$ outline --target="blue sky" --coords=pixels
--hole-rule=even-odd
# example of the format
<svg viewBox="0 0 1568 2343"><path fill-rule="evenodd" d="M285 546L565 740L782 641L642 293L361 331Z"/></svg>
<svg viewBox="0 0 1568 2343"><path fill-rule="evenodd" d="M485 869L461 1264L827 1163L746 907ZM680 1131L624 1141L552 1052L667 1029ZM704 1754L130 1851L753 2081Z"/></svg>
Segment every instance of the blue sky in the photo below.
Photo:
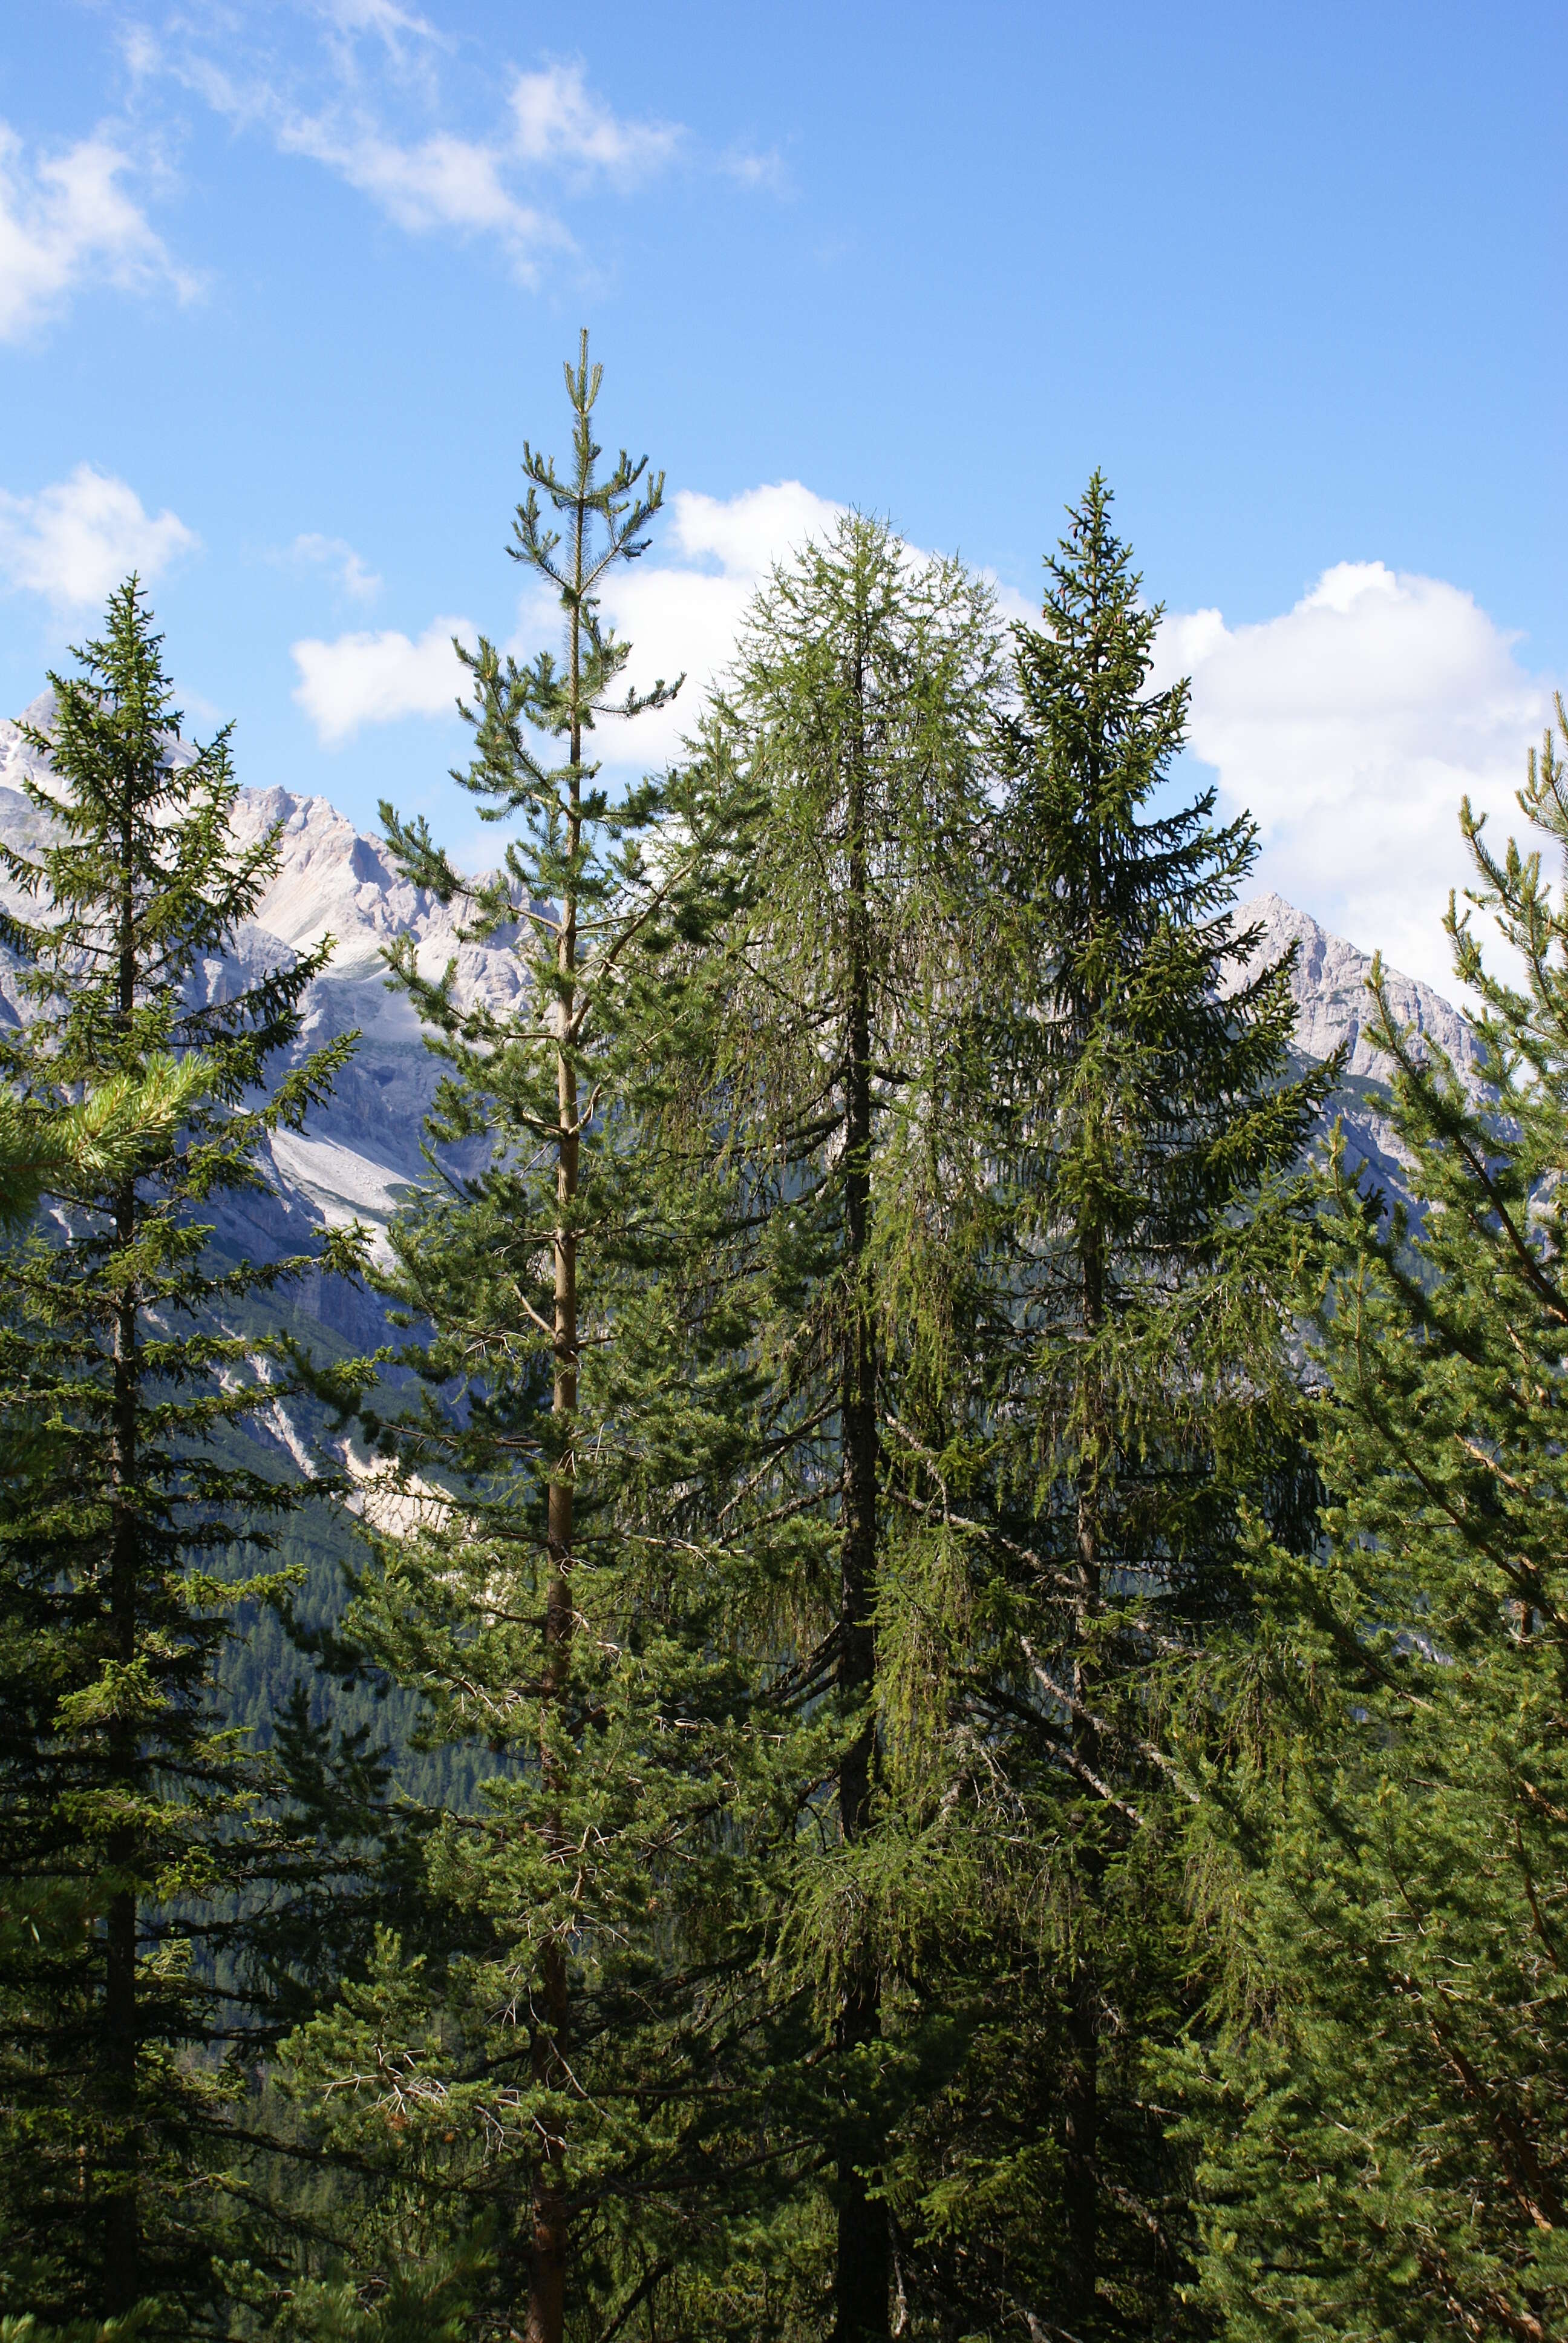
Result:
<svg viewBox="0 0 1568 2343"><path fill-rule="evenodd" d="M475 824L443 774L463 746L449 706L451 626L531 639L505 542L522 439L563 439L559 366L586 322L607 368L603 425L667 469L671 517L618 618L657 665L710 670L761 568L839 502L886 510L918 546L962 551L1023 608L1065 502L1101 464L1166 627L1161 661L1194 674L1193 759L1263 822L1262 879L1348 933L1441 979L1437 913L1460 865L1452 814L1462 789L1507 817L1510 792L1564 668L1563 161L1554 126L1568 62L1568 15L1550 5L959 5L537 6L488 0L52 1L5 12L0 63L0 709L19 709L133 558L149 573L176 678L198 728L233 715L242 779L325 794L365 824L385 794L467 844Z"/></svg>

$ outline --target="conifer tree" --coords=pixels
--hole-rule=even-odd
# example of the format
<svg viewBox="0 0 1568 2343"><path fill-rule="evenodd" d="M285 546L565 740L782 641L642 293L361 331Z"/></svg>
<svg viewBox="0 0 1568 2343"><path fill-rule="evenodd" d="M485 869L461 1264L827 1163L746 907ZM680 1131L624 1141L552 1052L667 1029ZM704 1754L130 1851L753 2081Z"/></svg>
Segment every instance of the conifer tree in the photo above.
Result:
<svg viewBox="0 0 1568 2343"><path fill-rule="evenodd" d="M670 2270L701 2258L689 2216L719 2167L704 2107L734 2106L714 2077L711 2041L731 2023L721 1978L738 1966L731 1947L711 1965L696 1938L721 1939L734 1864L726 1837L738 1800L771 1796L746 1719L749 1691L721 1581L678 1519L694 1450L709 1439L713 1361L737 1350L692 1232L710 1209L701 1161L671 1179L648 1138L653 1071L679 1042L684 963L744 883L729 843L739 801L725 774L705 762L612 797L590 752L598 724L665 704L675 687L626 688L628 649L601 621L606 572L642 553L663 485L625 454L603 475L592 417L601 378L584 341L567 374L573 458L564 470L528 446L512 554L559 595L566 651L520 665L485 639L467 659L476 757L462 779L487 819L518 826L492 879L465 881L427 830L382 810L408 875L462 909L467 934L511 942L518 977L511 1003L460 999L454 968L430 981L404 944L390 960L447 1068L433 1113L430 1190L393 1229L395 1295L423 1331L402 1355L425 1387L419 1405L364 1412L406 1510L362 1579L354 1621L374 1662L425 1695L433 1738L476 1742L496 1760L478 1813L448 1816L435 1850L437 1880L478 1932L467 1958L408 1972L390 1943L371 1986L306 2031L288 2054L292 2087L336 2139L358 2138L379 2206L397 2210L373 2249L391 2258L443 2247L482 2203L497 2224L488 2284L497 2311L532 2343L558 2343L568 2319L624 2322ZM392 2137L380 2094L337 2088L375 2046L375 2071L400 2074Z"/></svg>
<svg viewBox="0 0 1568 2343"><path fill-rule="evenodd" d="M139 1083L115 1077L74 1104L61 1106L0 1096L0 1226L25 1222L36 1208L47 1182L116 1179L162 1137L177 1130L201 1092L206 1071L199 1058L154 1062Z"/></svg>
<svg viewBox="0 0 1568 2343"><path fill-rule="evenodd" d="M914 2275L951 2316L1077 2338L1172 2331L1182 2259L1181 2172L1167 2151L1145 2056L1180 2022L1191 1959L1181 1906L1181 1822L1191 1789L1173 1757L1173 1720L1205 1638L1240 1604L1242 1508L1285 1504L1298 1479L1286 1290L1306 1200L1295 1170L1334 1069L1291 1079L1289 960L1243 974L1259 941L1231 909L1255 849L1251 821L1215 825L1211 790L1168 811L1156 799L1183 739L1187 688L1149 689L1156 627L1097 474L1048 567L1042 622L1016 628L1012 700L1000 725L1002 794L990 843L986 899L996 945L971 1031L973 1090L984 1101L986 1177L971 1217L970 1339L981 1374L941 1470L943 1511L968 1523L965 1601L927 1664L930 1694L959 1721L941 1797L970 1826L987 1921L947 1988L963 2049L950 2085L910 2129L895 2203L925 2242Z"/></svg>
<svg viewBox="0 0 1568 2343"><path fill-rule="evenodd" d="M353 1266L353 1244L264 1265L215 1260L205 1211L257 1177L251 1159L268 1131L298 1127L351 1045L348 1039L293 1066L268 1094L267 1061L299 1035L299 1002L331 944L225 997L205 972L254 908L276 863L276 839L236 851L228 822L236 790L226 732L202 749L184 744L151 615L134 578L111 598L104 635L78 653L79 674L55 677L52 729L25 736L49 764L49 780L25 784L45 831L35 853L0 848L5 875L25 907L4 920L32 1013L0 1035L0 1076L24 1137L64 1124L64 1149L34 1149L28 1170L49 1214L0 1254L0 1782L6 1818L0 1867L0 2219L6 2305L47 2317L126 2315L145 2296L177 2328L212 2291L212 2256L222 2237L226 2107L241 2082L222 2066L223 2046L246 2030L234 1991L237 1896L288 1861L286 1833L261 1821L264 1778L224 1728L213 1704L220 1656L239 1604L268 1592L266 1522L301 1501L299 1488L216 1453L227 1431L289 1385L281 1370L264 1391L255 1364L267 1340L236 1322L250 1303L319 1265Z"/></svg>
<svg viewBox="0 0 1568 2343"><path fill-rule="evenodd" d="M809 1989L820 2028L797 2039L797 2118L827 2160L833 2336L842 2343L890 2333L894 2273L883 2168L894 2110L922 2085L919 1999L908 1991L913 1949L940 1924L941 1885L923 1879L904 1813L901 1748L925 1698L909 1621L941 1592L948 1539L906 1502L911 1430L922 1391L939 1387L952 1348L949 1188L971 1151L973 1118L949 1119L944 1055L973 973L966 963L999 649L989 594L955 562L922 560L878 521L854 515L776 574L754 609L720 712L720 739L763 800L745 845L751 891L725 937L712 1068L746 1214L756 1398L719 1508L756 1574L779 1587L772 1703L780 1725L819 1715L834 1728L828 1775L803 1786L793 1859L783 1874L769 1953L777 1991Z"/></svg>
<svg viewBox="0 0 1568 2343"><path fill-rule="evenodd" d="M1410 1160L1413 1210L1389 1215L1339 1155L1320 1324L1325 1549L1312 1568L1276 1550L1261 1572L1266 1615L1212 1863L1212 1909L1231 1915L1238 1951L1222 2034L1186 2073L1203 2140L1209 2302L1235 2338L1547 2338L1568 2320L1568 1749L1563 1691L1568 1617L1563 1552L1568 1128L1568 900L1545 860L1568 846L1568 769L1550 732L1519 799L1541 844L1493 852L1467 802L1461 819L1476 866L1469 908L1448 907L1455 975L1478 1005L1484 1081L1468 1084L1441 1052L1399 1027L1374 962L1375 1041L1392 1074L1391 1118ZM1497 974L1474 929L1473 910L1493 916L1519 974Z"/></svg>

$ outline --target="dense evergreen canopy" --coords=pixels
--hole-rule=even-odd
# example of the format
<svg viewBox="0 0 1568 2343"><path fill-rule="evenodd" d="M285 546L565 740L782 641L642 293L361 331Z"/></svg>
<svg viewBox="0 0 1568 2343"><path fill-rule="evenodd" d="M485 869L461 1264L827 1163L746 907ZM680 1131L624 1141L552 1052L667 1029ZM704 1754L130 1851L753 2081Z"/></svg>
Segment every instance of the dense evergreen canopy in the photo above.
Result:
<svg viewBox="0 0 1568 2343"><path fill-rule="evenodd" d="M307 1272L372 1273L352 1232L286 1259L249 1259L225 1216L276 1131L299 1129L353 1044L304 1050L306 998L332 946L256 970L233 946L276 869L276 839L236 848L228 739L188 744L136 581L55 689L29 844L0 845L19 1018L0 1030L0 2265L7 2337L215 2336L309 2343L830 2343L1554 2338L1568 2316L1563 1909L1568 1884L1562 1566L1568 905L1536 854L1496 853L1465 809L1478 884L1449 928L1484 1053L1479 1083L1376 1014L1412 1202L1395 1212L1322 1137L1341 1071L1294 1050L1292 966L1236 916L1256 833L1178 789L1187 689L1151 687L1158 625L1097 474L1049 559L1039 621L1005 628L984 583L854 512L775 568L674 765L617 794L597 760L601 727L670 699L631 690L603 596L658 522L663 479L593 437L601 381L584 340L567 373L571 458L526 451L511 553L559 602L558 648L465 651L469 789L503 839L496 871L467 876L424 825L383 809L400 867L508 963L484 992L396 941L387 964L441 1064L423 1181L375 1273L395 1336L376 1358L306 1353L285 1296ZM1568 779L1550 738L1521 796L1526 820L1568 850ZM1499 977L1476 915L1496 917L1519 974ZM290 1447L247 1436L258 1410L285 1407Z"/></svg>
<svg viewBox="0 0 1568 2343"><path fill-rule="evenodd" d="M1203 2070L1208 2292L1231 2332L1256 2337L1543 2337L1560 2332L1568 2304L1564 2241L1568 2097L1562 1912L1568 1887L1568 1718L1564 1706L1563 1371L1568 1346L1563 1183L1568 1148L1568 907L1537 849L1493 853L1467 805L1462 815L1477 869L1472 906L1494 916L1519 973L1499 975L1465 910L1449 909L1456 974L1477 1001L1487 1083L1478 1095L1439 1054L1400 1031L1381 991L1377 1040L1392 1066L1392 1121L1413 1161L1420 1214L1384 1219L1338 1164L1318 1357L1331 1384L1319 1438L1327 1549L1308 1570L1272 1551L1257 1574L1267 1596L1268 1635L1256 1662L1268 1726L1231 1785L1236 1830L1222 1877L1242 1870L1245 1921L1228 2026ZM1559 857L1568 834L1564 767L1550 734L1520 796L1523 815Z"/></svg>

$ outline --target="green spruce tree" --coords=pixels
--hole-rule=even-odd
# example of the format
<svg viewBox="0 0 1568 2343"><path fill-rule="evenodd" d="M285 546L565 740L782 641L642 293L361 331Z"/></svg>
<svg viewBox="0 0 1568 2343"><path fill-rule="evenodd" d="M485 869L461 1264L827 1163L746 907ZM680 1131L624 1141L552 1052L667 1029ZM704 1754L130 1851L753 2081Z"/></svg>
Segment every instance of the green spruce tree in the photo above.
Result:
<svg viewBox="0 0 1568 2343"><path fill-rule="evenodd" d="M1493 917L1518 973L1497 974L1465 909L1447 914L1456 976L1479 1005L1480 1083L1398 1023L1374 963L1375 1043L1385 1055L1415 1209L1388 1216L1342 1151L1337 1159L1328 1279L1320 1311L1325 1549L1311 1568L1276 1550L1261 1565L1265 1629L1249 1681L1211 1865L1211 1910L1228 1917L1236 1954L1220 2039L1187 2069L1205 2156L1206 2293L1236 2338L1546 2338L1568 2321L1568 1951L1563 1916L1568 1892L1568 1595L1563 1559L1568 1126L1568 902L1543 859L1568 845L1568 771L1550 733L1519 799L1543 846L1493 854L1467 803L1462 818L1477 871L1470 905Z"/></svg>
<svg viewBox="0 0 1568 2343"><path fill-rule="evenodd" d="M0 1076L48 1212L0 1256L0 1782L6 1818L0 1867L0 2244L6 2305L50 2318L119 2316L156 2296L165 2325L180 2328L211 2296L232 2147L228 2115L243 2078L223 2060L251 2022L238 1998L236 1917L246 1892L292 1860L283 1829L262 1819L266 1779L225 1729L215 1704L218 1670L240 1604L267 1594L266 1521L302 1501L297 1484L271 1477L227 1435L289 1386L283 1367L265 1389L256 1369L268 1340L238 1326L238 1313L302 1273L353 1265L352 1243L266 1264L217 1260L209 1245L211 1204L259 1178L252 1159L269 1131L298 1127L351 1045L347 1041L294 1065L268 1093L268 1061L299 1037L301 998L331 947L224 995L205 972L254 909L276 860L274 838L236 851L228 822L236 791L226 733L201 749L184 744L151 616L134 579L111 598L104 636L78 654L79 674L55 677L52 728L27 735L50 777L26 785L44 833L34 852L0 848L5 874L26 907L4 922L30 1013L0 1035Z"/></svg>
<svg viewBox="0 0 1568 2343"><path fill-rule="evenodd" d="M968 1301L977 1373L930 1499L967 1525L964 1597L927 1664L928 1683L950 1719L946 1768L927 1796L969 1831L984 1931L954 1937L962 1961L929 1985L946 1998L962 2049L949 2087L908 2129L894 2203L920 2244L910 2271L932 2315L971 2331L1098 2338L1177 2332L1184 2249L1181 2166L1169 2149L1148 2054L1178 2027L1191 1992L1181 1881L1192 1778L1178 1759L1176 1724L1207 1638L1241 1603L1245 1508L1286 1507L1300 1478L1286 1292L1307 1206L1297 1168L1333 1069L1292 1078L1289 960L1246 972L1259 940L1232 910L1255 848L1251 823L1214 824L1212 791L1174 807L1159 801L1184 734L1187 687L1149 688L1157 626L1096 475L1048 568L1042 622L1016 628L1012 699L999 730L1002 791L988 844L986 902L993 941L967 1046L986 1163L970 1217Z"/></svg>

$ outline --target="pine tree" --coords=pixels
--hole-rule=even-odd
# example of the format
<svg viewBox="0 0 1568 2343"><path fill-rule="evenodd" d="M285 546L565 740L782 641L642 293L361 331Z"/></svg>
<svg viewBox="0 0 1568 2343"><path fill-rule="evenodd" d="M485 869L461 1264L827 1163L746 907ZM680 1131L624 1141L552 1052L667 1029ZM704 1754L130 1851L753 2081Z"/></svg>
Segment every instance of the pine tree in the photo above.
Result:
<svg viewBox="0 0 1568 2343"><path fill-rule="evenodd" d="M410 877L463 908L467 933L512 943L518 976L512 1004L459 1000L453 969L428 981L405 945L391 962L447 1066L433 1116L430 1190L393 1229L395 1296L421 1331L402 1355L425 1390L417 1406L377 1399L362 1418L392 1471L371 1503L405 1505L362 1580L354 1624L374 1663L425 1697L432 1740L477 1743L492 1762L477 1812L448 1816L434 1850L435 1876L477 1932L467 1956L407 1972L390 1944L373 1984L306 2031L289 2051L290 2086L334 2138L357 2140L385 2220L368 2247L388 2260L447 2248L481 2203L496 2225L490 2298L531 2343L557 2343L569 2318L611 2324L704 2250L693 2219L724 2163L707 2135L734 2105L713 2074L713 2044L731 2025L734 1809L772 1796L746 1716L750 1694L720 1578L678 1518L695 1451L723 1430L708 1420L716 1361L737 1351L695 1231L710 1211L703 1162L671 1169L650 1142L658 1067L678 1043L687 962L744 882L733 856L709 887L738 815L733 784L704 762L611 798L588 752L598 722L664 704L675 687L626 689L628 647L601 624L598 596L607 570L641 554L663 486L624 454L603 478L591 418L601 382L586 341L566 377L575 438L568 470L527 447L512 554L559 594L567 648L521 667L485 639L468 658L476 758L463 779L486 818L519 827L492 880L465 882L422 825L383 817ZM366 2071L401 2075L395 2099L337 2087Z"/></svg>
<svg viewBox="0 0 1568 2343"><path fill-rule="evenodd" d="M269 1131L298 1127L351 1045L347 1040L296 1065L266 1093L267 1062L300 1033L299 1001L331 946L225 997L205 972L254 908L276 861L275 839L236 852L228 830L236 789L226 732L203 749L184 744L151 616L134 578L111 598L104 636L77 654L80 674L53 677L53 728L26 737L49 763L49 781L26 785L45 832L34 855L1 849L5 875L27 909L5 920L32 1015L0 1036L0 1076L23 1129L67 1123L65 1161L32 1161L49 1212L0 1256L0 1775L5 1810L0 1992L0 2216L7 2303L49 2317L122 2315L153 2295L177 2326L210 2294L223 2218L226 2110L241 2079L223 2066L224 2045L246 2030L235 1975L238 1901L290 1857L284 1833L263 1819L267 1781L225 1731L214 1704L217 1668L239 1604L269 1594L266 1523L303 1497L224 1443L232 1429L289 1386L286 1372L263 1389L256 1363L270 1345L241 1314L306 1271L353 1265L353 1244L264 1265L216 1259L204 1212L257 1176L251 1159Z"/></svg>
<svg viewBox="0 0 1568 2343"><path fill-rule="evenodd" d="M1048 567L1042 623L1015 628L1014 695L1000 728L1002 793L989 846L987 900L995 945L970 1041L974 1091L986 1100L986 1182L971 1216L974 1390L942 1470L941 1505L968 1522L966 1597L929 1683L957 1720L945 1800L971 1830L986 1917L946 1988L962 2046L950 2086L910 2130L896 2202L925 2242L912 2278L960 2318L1076 2338L1172 2331L1182 2254L1181 2187L1145 2060L1191 1997L1181 1890L1182 1826L1192 1784L1175 1760L1175 1719L1206 1637L1241 1603L1242 1509L1286 1502L1298 1478L1285 1292L1306 1202L1295 1169L1334 1070L1291 1078L1289 960L1243 975L1259 935L1237 926L1232 901L1255 850L1251 823L1214 824L1212 791L1167 811L1156 799L1183 739L1187 688L1148 688L1159 609L1148 608L1097 474Z"/></svg>
<svg viewBox="0 0 1568 2343"><path fill-rule="evenodd" d="M1467 802L1461 816L1477 872L1469 905L1493 916L1521 974L1497 975L1464 909L1447 913L1456 976L1478 1004L1484 1081L1473 1088L1438 1051L1399 1028L1374 962L1375 1041L1392 1072L1392 1120L1410 1161L1413 1210L1388 1215L1339 1156L1318 1344L1330 1385L1320 1432L1326 1545L1311 1569L1276 1551L1262 1579L1266 1621L1214 1863L1214 1907L1230 1913L1238 1947L1226 2026L1187 2074L1207 2143L1205 2288L1228 2333L1239 2338L1547 2338L1568 2319L1568 2023L1562 1915L1568 1886L1568 1748L1564 1734L1563 1414L1568 1332L1563 1176L1568 1167L1568 900L1546 874L1543 847L1494 855ZM1557 854L1568 841L1568 770L1550 733L1519 797L1524 817Z"/></svg>

